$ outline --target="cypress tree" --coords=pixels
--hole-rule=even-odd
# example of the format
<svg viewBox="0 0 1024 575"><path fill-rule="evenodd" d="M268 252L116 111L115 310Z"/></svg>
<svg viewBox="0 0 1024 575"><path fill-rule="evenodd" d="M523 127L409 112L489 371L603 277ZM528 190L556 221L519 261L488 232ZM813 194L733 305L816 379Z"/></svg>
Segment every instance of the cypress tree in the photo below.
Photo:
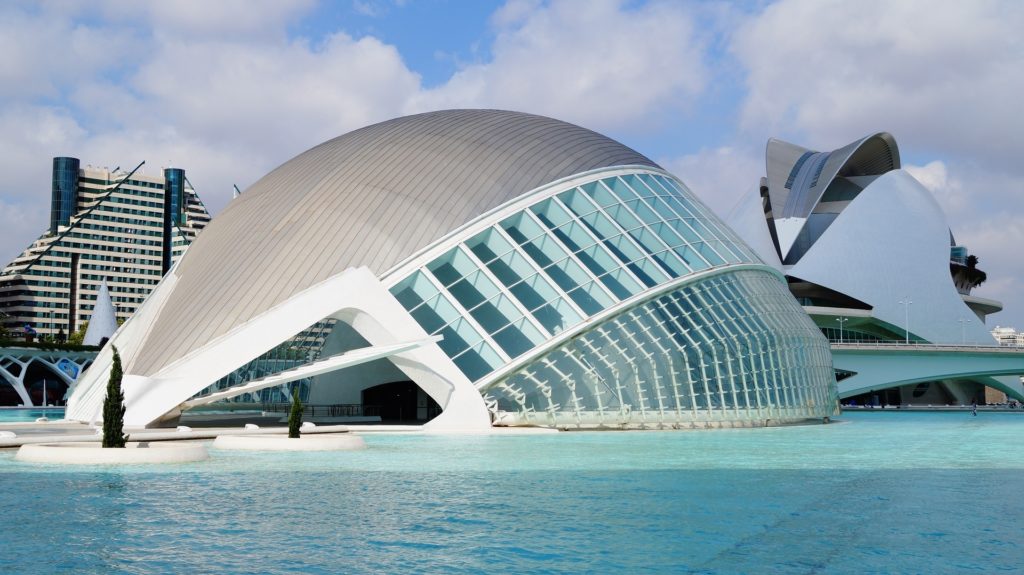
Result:
<svg viewBox="0 0 1024 575"><path fill-rule="evenodd" d="M299 398L298 389L297 387L292 391L293 399L289 416L288 424L289 428L289 438L300 438L300 428L302 421L303 407Z"/></svg>
<svg viewBox="0 0 1024 575"><path fill-rule="evenodd" d="M124 397L121 385L123 373L120 356L117 348L113 346L113 363L107 386L103 407L103 431L102 448L125 448L127 437L123 432L123 417L126 409L124 405Z"/></svg>

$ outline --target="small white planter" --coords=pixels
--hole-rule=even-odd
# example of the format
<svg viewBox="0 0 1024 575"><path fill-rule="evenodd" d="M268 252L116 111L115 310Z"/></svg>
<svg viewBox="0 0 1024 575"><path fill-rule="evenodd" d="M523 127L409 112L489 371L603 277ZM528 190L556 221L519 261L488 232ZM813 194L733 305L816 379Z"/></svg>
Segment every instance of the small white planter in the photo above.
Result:
<svg viewBox="0 0 1024 575"><path fill-rule="evenodd" d="M217 449L234 450L267 451L344 451L365 449L366 445L363 439L357 435L346 433L342 434L305 434L297 438L290 438L285 435L218 435L212 446Z"/></svg>
<svg viewBox="0 0 1024 575"><path fill-rule="evenodd" d="M125 448L104 448L94 442L66 442L60 443L26 444L20 447L15 457L18 461L41 463L74 464L140 464L163 463L182 463L206 460L209 456L207 449L203 444L185 443L128 442Z"/></svg>

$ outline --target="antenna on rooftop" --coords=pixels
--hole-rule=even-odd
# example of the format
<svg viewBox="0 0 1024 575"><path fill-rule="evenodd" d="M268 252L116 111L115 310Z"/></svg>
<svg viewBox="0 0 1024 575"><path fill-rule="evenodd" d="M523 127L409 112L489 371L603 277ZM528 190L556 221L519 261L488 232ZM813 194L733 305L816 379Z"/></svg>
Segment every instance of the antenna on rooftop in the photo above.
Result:
<svg viewBox="0 0 1024 575"><path fill-rule="evenodd" d="M240 196L241 192L237 185L233 184L233 192L232 199L234 199Z"/></svg>

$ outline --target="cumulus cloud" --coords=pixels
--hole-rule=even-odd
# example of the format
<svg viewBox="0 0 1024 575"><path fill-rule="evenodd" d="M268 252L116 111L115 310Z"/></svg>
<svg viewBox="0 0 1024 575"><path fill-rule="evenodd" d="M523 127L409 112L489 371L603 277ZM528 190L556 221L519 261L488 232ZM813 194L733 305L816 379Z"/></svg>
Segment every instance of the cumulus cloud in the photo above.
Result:
<svg viewBox="0 0 1024 575"><path fill-rule="evenodd" d="M908 164L902 167L929 189L947 214L957 214L970 207L970 199L961 181L950 176L945 162L935 160L923 166Z"/></svg>
<svg viewBox="0 0 1024 575"><path fill-rule="evenodd" d="M747 69L748 93L741 110L741 122L748 131L766 127L774 133L800 133L809 139L808 145L835 146L880 129L894 133L903 146L927 153L952 154L977 154L980 160L996 165L1017 159L1024 151L1024 116L1019 113L1020 94L1024 91L1024 53L1019 44L1019 25L1024 19L1024 4L1012 1L908 0L904 1L866 0L857 3L808 0L781 0L750 18L733 36L732 51Z"/></svg>
<svg viewBox="0 0 1024 575"><path fill-rule="evenodd" d="M696 153L659 162L664 168L677 176L713 210L720 216L726 217L740 201L753 198L759 198L759 182L765 171L763 152L749 147L724 146L716 148L703 149Z"/></svg>
<svg viewBox="0 0 1024 575"><path fill-rule="evenodd" d="M511 1L491 19L498 32L489 61L466 66L440 87L421 93L410 102L409 111L462 107L494 107L535 112L571 121L599 130L618 130L650 127L656 118L687 105L705 86L709 77L703 58L702 41L695 30L693 17L677 4L657 3L634 7L612 0L568 0L541 6L529 1Z"/></svg>

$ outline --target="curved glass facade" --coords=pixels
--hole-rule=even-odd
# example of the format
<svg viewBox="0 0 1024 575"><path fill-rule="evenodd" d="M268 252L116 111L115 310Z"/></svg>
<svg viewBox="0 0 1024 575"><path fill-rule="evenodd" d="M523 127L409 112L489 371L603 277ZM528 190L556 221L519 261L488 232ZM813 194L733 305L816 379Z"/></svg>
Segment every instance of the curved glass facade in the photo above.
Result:
<svg viewBox="0 0 1024 575"><path fill-rule="evenodd" d="M535 203L476 232L395 284L390 291L428 333L444 336L439 345L468 378L495 402L504 423L558 425L647 425L709 421L787 419L831 415L835 408L834 381L828 344L773 272L756 268L764 264L679 181L661 172L640 168L595 174L594 178L540 195ZM523 357L567 330L582 331L576 338L534 359ZM628 300L637 305L582 329L580 325ZM527 362L512 373L489 377L517 363L516 359ZM669 284L680 284L679 289L654 297Z"/></svg>
<svg viewBox="0 0 1024 575"><path fill-rule="evenodd" d="M829 345L773 273L749 268L714 275L661 295L600 323L482 390L498 409L498 423L518 425L531 424L571 427L672 427L728 422L733 425L796 420L836 414L835 387Z"/></svg>

